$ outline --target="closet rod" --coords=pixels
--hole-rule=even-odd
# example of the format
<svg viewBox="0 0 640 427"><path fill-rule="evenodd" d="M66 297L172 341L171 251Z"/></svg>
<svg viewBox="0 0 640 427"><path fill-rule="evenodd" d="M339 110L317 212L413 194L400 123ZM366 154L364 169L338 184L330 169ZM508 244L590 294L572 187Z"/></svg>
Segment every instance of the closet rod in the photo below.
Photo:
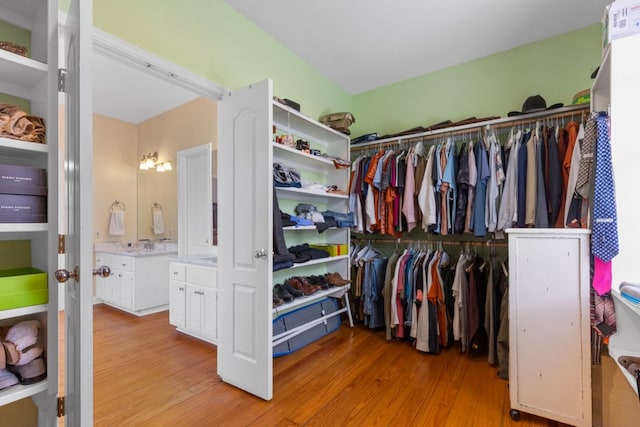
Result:
<svg viewBox="0 0 640 427"><path fill-rule="evenodd" d="M490 126L498 129L511 127L531 123L541 119L548 119L552 120L575 116L577 112L581 114L589 111L589 104L579 104L566 107L518 116L497 119L440 129L427 131L420 133L382 139L365 143L356 144L350 147L350 151L356 151L375 148L376 149L394 145L401 143L410 143L422 141L440 136L452 136L460 134L464 134Z"/></svg>
<svg viewBox="0 0 640 427"><path fill-rule="evenodd" d="M366 242L370 243L391 244L430 243L435 243L444 245L455 246L495 247L508 247L508 242L498 242L490 240L484 242L464 241L429 239L405 239L401 238L395 239L376 239L354 238L352 239L363 243Z"/></svg>

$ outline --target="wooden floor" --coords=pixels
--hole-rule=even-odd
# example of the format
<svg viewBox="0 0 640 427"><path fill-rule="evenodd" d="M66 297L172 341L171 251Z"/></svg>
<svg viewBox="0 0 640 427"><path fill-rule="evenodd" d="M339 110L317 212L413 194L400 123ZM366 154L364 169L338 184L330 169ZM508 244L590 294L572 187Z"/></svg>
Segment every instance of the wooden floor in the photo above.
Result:
<svg viewBox="0 0 640 427"><path fill-rule="evenodd" d="M216 373L216 347L181 334L168 324L168 312L138 318L103 305L96 305L94 311L94 420L96 426L245 426L375 426L517 426L522 427L563 425L523 413L519 422L512 421L509 415L508 383L497 377L495 368L488 365L485 358L471 358L455 349L447 350L438 355L421 354L402 342L385 342L383 332L373 332L362 327L350 328L345 324L337 331L290 355L274 359L274 399L267 402L221 382Z"/></svg>

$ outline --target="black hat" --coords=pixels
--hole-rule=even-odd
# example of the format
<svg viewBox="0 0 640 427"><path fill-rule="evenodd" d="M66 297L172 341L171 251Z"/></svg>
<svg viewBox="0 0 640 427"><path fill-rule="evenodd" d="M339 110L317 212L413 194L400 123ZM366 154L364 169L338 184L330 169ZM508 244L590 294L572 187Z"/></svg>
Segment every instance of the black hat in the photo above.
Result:
<svg viewBox="0 0 640 427"><path fill-rule="evenodd" d="M547 107L546 102L542 96L538 95L529 96L525 101L522 107L522 111L512 111L508 113L508 117L524 114L559 108L564 106L562 103L557 103Z"/></svg>

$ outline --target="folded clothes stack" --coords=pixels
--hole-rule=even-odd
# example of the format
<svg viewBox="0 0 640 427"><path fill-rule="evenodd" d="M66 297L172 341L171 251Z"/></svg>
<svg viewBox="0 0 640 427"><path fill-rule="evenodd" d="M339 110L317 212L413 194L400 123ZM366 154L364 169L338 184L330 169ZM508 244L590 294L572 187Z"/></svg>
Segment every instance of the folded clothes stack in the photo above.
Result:
<svg viewBox="0 0 640 427"><path fill-rule="evenodd" d="M8 104L0 104L0 136L8 138L31 142L42 143L46 143L46 126L43 118L28 114L16 106Z"/></svg>
<svg viewBox="0 0 640 427"><path fill-rule="evenodd" d="M19 383L24 385L31 384L41 381L46 377L46 367L42 357L43 349L39 337L40 322L36 320L27 320L18 323L7 328L3 328L0 332L0 340L1 344L0 355L0 390Z"/></svg>
<svg viewBox="0 0 640 427"><path fill-rule="evenodd" d="M619 287L620 292L623 297L628 300L636 304L640 304L640 284L631 283L627 282L622 282Z"/></svg>

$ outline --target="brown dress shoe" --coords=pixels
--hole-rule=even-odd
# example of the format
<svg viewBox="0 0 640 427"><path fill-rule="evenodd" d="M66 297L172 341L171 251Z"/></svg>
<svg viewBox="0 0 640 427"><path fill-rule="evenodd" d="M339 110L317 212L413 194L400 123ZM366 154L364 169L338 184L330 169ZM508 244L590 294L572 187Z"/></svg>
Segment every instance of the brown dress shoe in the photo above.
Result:
<svg viewBox="0 0 640 427"><path fill-rule="evenodd" d="M351 280L345 279L339 274L339 273L336 272L332 273L327 273L325 276L329 284L331 284L335 286L343 286L349 283L351 283Z"/></svg>
<svg viewBox="0 0 640 427"><path fill-rule="evenodd" d="M294 277L287 280L287 281L292 288L303 293L303 295L309 295L315 292L315 290L314 290L308 286L304 285L299 279L298 277Z"/></svg>

